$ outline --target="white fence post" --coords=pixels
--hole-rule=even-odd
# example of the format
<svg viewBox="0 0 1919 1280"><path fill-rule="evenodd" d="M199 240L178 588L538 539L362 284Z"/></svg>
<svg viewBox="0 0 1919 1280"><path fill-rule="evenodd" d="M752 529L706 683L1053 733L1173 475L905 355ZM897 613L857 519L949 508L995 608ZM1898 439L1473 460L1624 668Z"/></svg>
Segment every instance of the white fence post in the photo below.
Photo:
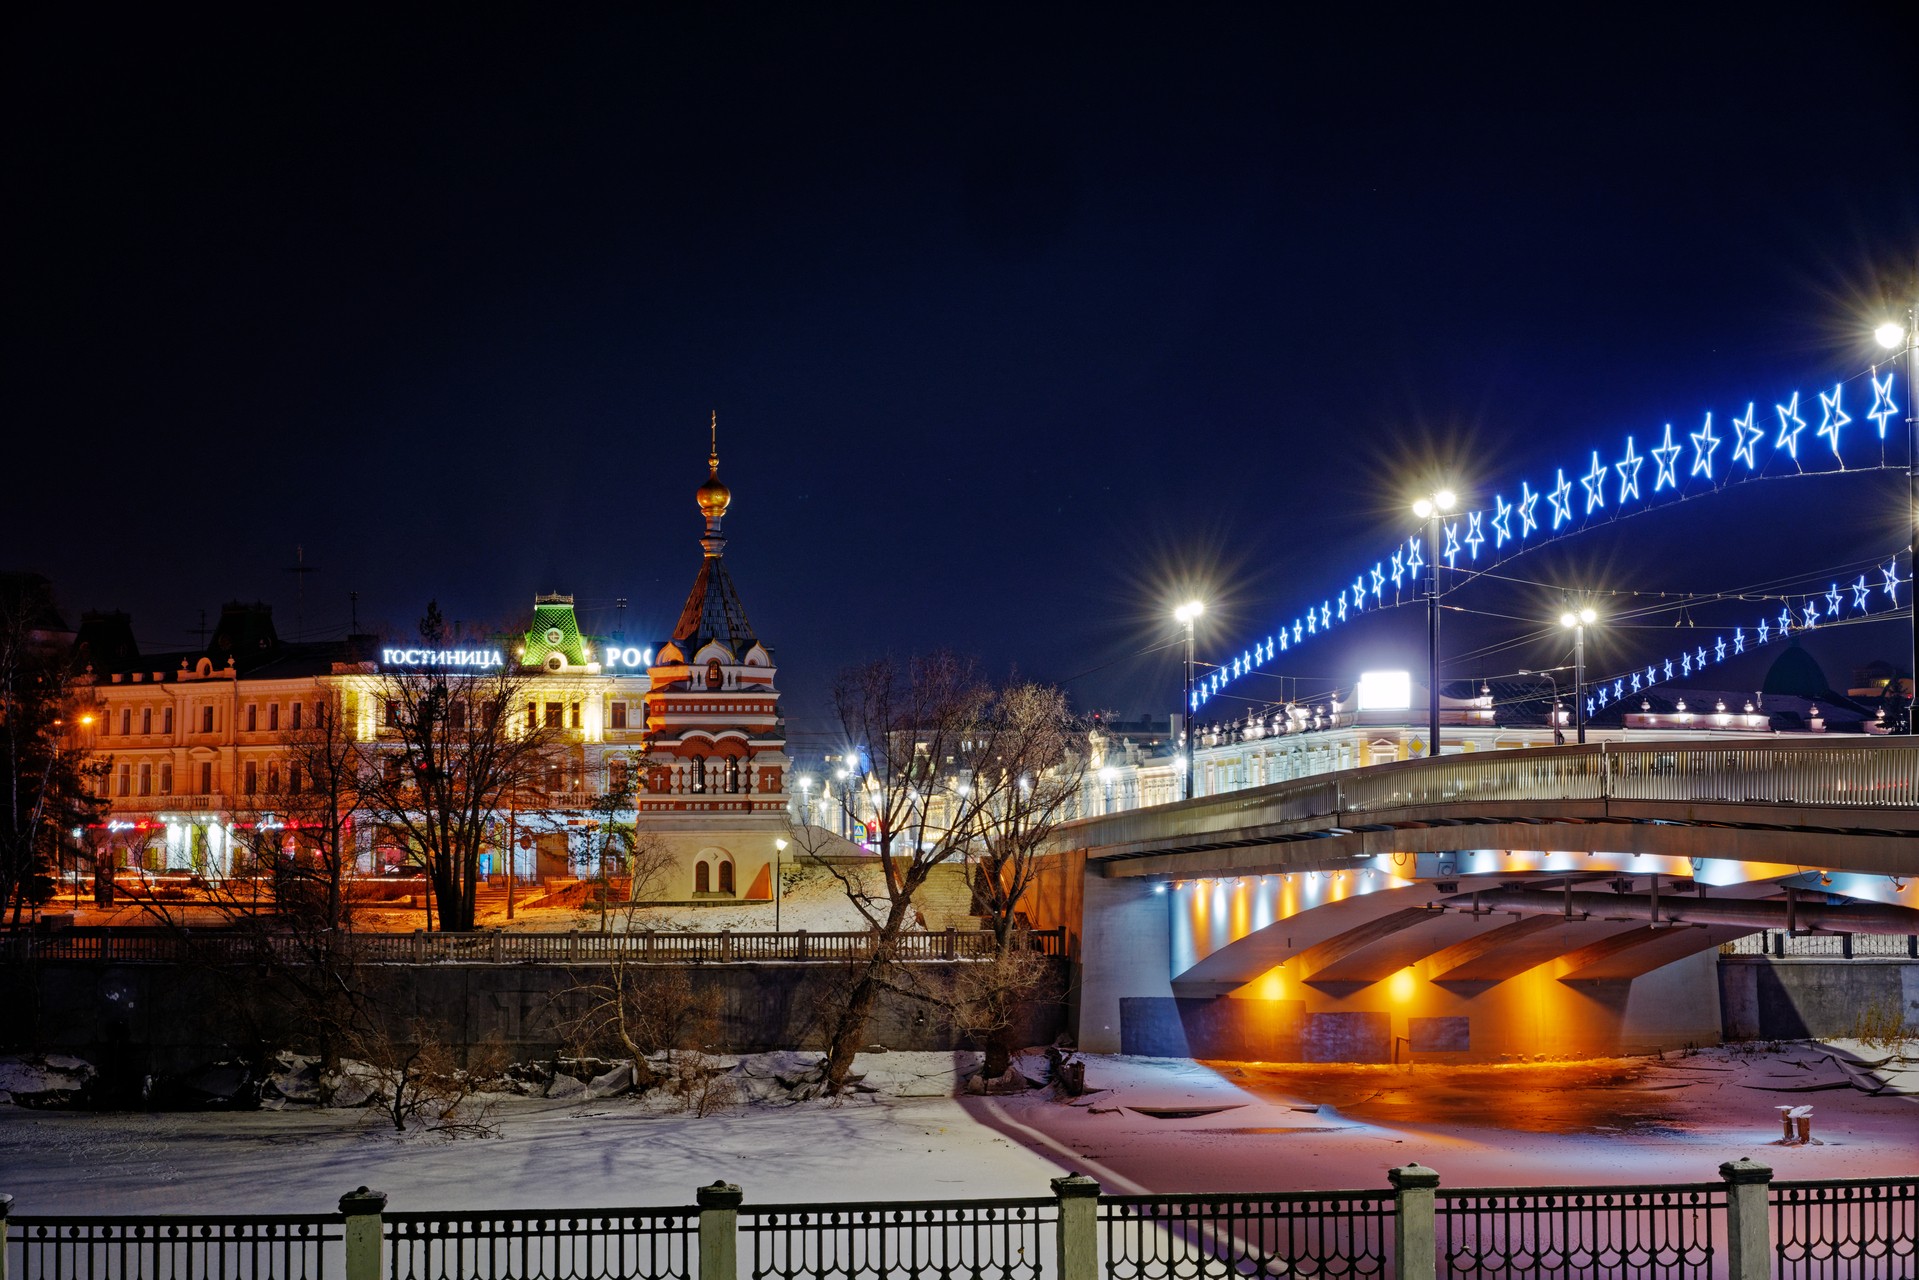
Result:
<svg viewBox="0 0 1919 1280"><path fill-rule="evenodd" d="M386 1193L371 1190L364 1185L340 1198L339 1209L344 1218L345 1280L381 1280L384 1275L382 1213L387 1201Z"/></svg>
<svg viewBox="0 0 1919 1280"><path fill-rule="evenodd" d="M1095 1179L1081 1174L1071 1174L1051 1180L1050 1184L1058 1200L1057 1239L1057 1273L1060 1280L1097 1280L1100 1273L1098 1230L1098 1198L1102 1187Z"/></svg>
<svg viewBox="0 0 1919 1280"><path fill-rule="evenodd" d="M1728 1280L1766 1280L1770 1272L1772 1249L1770 1213L1770 1182L1774 1170L1747 1157L1737 1161L1722 1163L1718 1170L1727 1184L1727 1216Z"/></svg>
<svg viewBox="0 0 1919 1280"><path fill-rule="evenodd" d="M713 1184L696 1188L696 1202L700 1211L698 1231L699 1247L698 1280L737 1280L737 1246L738 1212L744 1195L738 1185L716 1180Z"/></svg>
<svg viewBox="0 0 1919 1280"><path fill-rule="evenodd" d="M7 1280L8 1272L8 1257L9 1219L13 1198L10 1194L0 1194L0 1280Z"/></svg>
<svg viewBox="0 0 1919 1280"><path fill-rule="evenodd" d="M1388 1169L1388 1179L1396 1194L1394 1222L1395 1252L1394 1280L1434 1280L1436 1273L1435 1199L1441 1176L1434 1170L1417 1163Z"/></svg>

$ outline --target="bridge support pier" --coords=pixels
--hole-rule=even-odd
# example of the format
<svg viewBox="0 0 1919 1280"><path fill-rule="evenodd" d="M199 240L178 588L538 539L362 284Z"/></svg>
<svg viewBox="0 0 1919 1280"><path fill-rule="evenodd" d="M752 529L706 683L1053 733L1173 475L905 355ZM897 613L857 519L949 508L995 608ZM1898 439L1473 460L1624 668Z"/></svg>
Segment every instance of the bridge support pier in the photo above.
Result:
<svg viewBox="0 0 1919 1280"><path fill-rule="evenodd" d="M1158 881L1140 878L1108 878L1092 872L1084 878L1084 920L1095 926L1082 931L1076 1039L1083 1051L1098 1053L1122 1053L1122 997L1171 997L1171 896Z"/></svg>

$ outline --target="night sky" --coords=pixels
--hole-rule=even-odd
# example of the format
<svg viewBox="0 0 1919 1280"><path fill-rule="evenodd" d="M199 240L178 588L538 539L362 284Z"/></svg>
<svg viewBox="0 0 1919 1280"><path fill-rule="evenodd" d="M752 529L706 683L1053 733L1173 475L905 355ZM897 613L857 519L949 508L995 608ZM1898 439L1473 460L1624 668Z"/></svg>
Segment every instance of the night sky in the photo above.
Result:
<svg viewBox="0 0 1919 1280"><path fill-rule="evenodd" d="M187 646L225 598L269 599L284 635L344 635L353 590L363 628L408 628L430 598L471 627L511 620L539 590L575 593L588 631L612 629L623 596L629 636L664 638L695 574L708 413L718 410L730 565L759 634L775 646L800 742L819 732L831 672L861 657L947 645L1068 686L1083 705L1165 714L1177 700L1171 605L1190 592L1211 603L1200 652L1236 652L1409 532L1408 502L1440 473L1470 496L1660 428L1857 373L1874 356L1868 330L1913 289L1919 242L1919 10L1910 4L1630 9L1351 8L1347 26L1295 6L1078 9L748 6L39 7L7 18L7 470L0 566L47 572L67 610L126 608L149 649ZM1577 538L1510 566L1523 582L1473 596L1455 631L1462 653L1520 635L1557 611L1558 587L1716 592L1886 554L1899 545L1900 476L1766 482ZM1423 617L1402 608L1278 668L1309 683L1423 661ZM1814 638L1837 683L1868 657L1909 663L1905 623L1888 621ZM1558 636L1464 661L1454 675L1496 674L1563 660ZM1597 668L1658 652L1664 637L1621 626L1594 639Z"/></svg>

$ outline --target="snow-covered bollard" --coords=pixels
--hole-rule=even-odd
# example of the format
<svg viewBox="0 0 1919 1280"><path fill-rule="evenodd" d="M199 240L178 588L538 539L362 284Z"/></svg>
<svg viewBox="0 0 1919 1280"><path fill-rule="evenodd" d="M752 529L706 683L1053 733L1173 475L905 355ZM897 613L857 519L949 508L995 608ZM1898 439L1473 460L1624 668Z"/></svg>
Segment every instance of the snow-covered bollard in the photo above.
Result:
<svg viewBox="0 0 1919 1280"><path fill-rule="evenodd" d="M1794 1109L1791 1105L1780 1105L1775 1108L1780 1114L1783 1132L1781 1141L1782 1145L1791 1145L1794 1141L1794 1127L1792 1117L1792 1113Z"/></svg>
<svg viewBox="0 0 1919 1280"><path fill-rule="evenodd" d="M383 1262L383 1231L382 1214L387 1201L387 1195L363 1185L339 1199L339 1210L344 1219L345 1280L381 1280L385 1273Z"/></svg>

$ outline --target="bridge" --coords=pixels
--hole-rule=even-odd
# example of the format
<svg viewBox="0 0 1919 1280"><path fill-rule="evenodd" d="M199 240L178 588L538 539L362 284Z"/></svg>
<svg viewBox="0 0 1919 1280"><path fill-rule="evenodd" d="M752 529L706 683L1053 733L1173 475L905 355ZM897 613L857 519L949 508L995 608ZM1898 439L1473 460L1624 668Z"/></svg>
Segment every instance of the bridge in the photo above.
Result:
<svg viewBox="0 0 1919 1280"><path fill-rule="evenodd" d="M1053 845L1071 863L1082 861L1079 1038L1088 1049L1261 1059L1374 1060L1611 1052L1718 1039L1721 1014L1714 953L1723 942L1762 929L1855 934L1919 934L1919 745L1909 738L1750 739L1710 743L1656 741L1472 753L1363 768L1065 824Z"/></svg>

